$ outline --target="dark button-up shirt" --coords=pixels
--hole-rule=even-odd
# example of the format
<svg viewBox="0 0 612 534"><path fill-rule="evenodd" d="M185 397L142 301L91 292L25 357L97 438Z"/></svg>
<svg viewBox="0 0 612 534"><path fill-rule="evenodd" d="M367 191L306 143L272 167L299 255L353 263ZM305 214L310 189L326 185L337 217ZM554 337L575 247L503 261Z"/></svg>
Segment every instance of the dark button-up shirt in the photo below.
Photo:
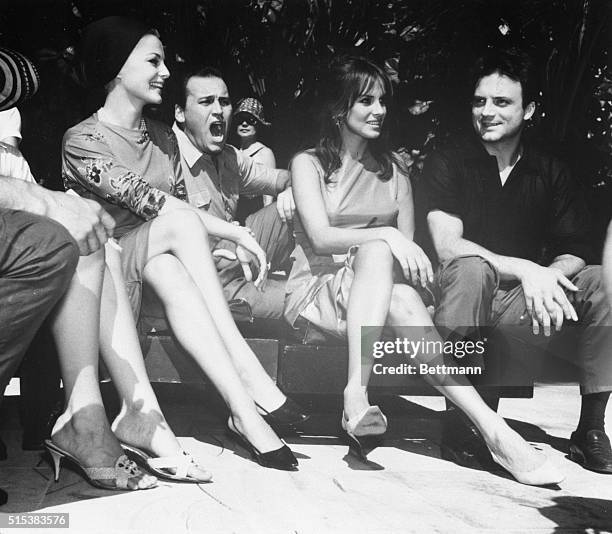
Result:
<svg viewBox="0 0 612 534"><path fill-rule="evenodd" d="M502 187L496 158L488 154L478 141L474 140L457 149L438 151L427 158L423 177L428 199L428 211L440 210L460 217L463 223L463 237L497 254L526 259L542 264L548 264L555 257L562 254L571 254L587 261L591 254L588 242L588 217L582 188L572 178L567 167L554 158L534 148L527 147Z"/></svg>

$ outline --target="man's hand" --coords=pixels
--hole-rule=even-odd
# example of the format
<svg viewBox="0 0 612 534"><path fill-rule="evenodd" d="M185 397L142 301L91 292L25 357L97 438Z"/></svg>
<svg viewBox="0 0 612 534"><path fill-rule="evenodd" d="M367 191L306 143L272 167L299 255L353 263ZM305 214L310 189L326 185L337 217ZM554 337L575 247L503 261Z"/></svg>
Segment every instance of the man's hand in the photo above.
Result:
<svg viewBox="0 0 612 534"><path fill-rule="evenodd" d="M575 285L557 269L548 267L543 267L531 262L525 262L519 276L525 297L527 309L532 319L532 327L534 335L538 335L542 325L545 336L550 336L552 323L557 331L561 329L564 319L577 321L578 317L574 308L567 298L564 289L571 291L580 291Z"/></svg>
<svg viewBox="0 0 612 534"><path fill-rule="evenodd" d="M50 191L46 194L47 205L45 215L64 226L75 240L79 247L80 255L86 256L100 249L113 234L115 224L113 219L97 202L83 198L72 192L66 193Z"/></svg>
<svg viewBox="0 0 612 534"><path fill-rule="evenodd" d="M296 209L292 189L292 187L288 187L288 188L278 194L277 199L277 210L280 217L283 222L287 222L292 220L294 213Z"/></svg>

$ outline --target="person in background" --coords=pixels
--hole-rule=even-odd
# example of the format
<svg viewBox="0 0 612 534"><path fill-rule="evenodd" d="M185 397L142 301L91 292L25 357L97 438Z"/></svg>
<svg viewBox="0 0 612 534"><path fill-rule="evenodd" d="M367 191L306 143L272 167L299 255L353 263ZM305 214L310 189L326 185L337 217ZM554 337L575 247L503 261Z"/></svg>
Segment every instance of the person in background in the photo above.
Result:
<svg viewBox="0 0 612 534"><path fill-rule="evenodd" d="M245 98L239 101L236 111L234 111L233 118L240 144L239 148L242 153L254 159L256 163L263 165L271 169L276 168L276 160L273 151L258 140L258 129L271 126L271 124L265 120L263 107L259 100L252 98ZM263 195L263 205L266 206L273 202L274 197L270 195ZM257 198L253 196L253 201Z"/></svg>

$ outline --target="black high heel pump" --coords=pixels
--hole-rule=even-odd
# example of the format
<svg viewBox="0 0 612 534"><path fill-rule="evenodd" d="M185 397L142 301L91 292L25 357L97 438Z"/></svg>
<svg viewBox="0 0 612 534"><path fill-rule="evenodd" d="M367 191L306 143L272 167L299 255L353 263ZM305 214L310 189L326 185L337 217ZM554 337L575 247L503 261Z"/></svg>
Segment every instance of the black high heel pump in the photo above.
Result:
<svg viewBox="0 0 612 534"><path fill-rule="evenodd" d="M239 444L245 448L260 465L264 467L288 471L298 471L298 462L290 448L283 442L283 446L278 449L262 453L255 447L251 443L236 427L231 414L227 424L227 430L231 437L235 439Z"/></svg>
<svg viewBox="0 0 612 534"><path fill-rule="evenodd" d="M288 427L295 427L301 425L311 417L311 414L307 413L295 402L291 399L287 397L284 403L276 409L270 412L256 402L256 406L264 418L271 426Z"/></svg>

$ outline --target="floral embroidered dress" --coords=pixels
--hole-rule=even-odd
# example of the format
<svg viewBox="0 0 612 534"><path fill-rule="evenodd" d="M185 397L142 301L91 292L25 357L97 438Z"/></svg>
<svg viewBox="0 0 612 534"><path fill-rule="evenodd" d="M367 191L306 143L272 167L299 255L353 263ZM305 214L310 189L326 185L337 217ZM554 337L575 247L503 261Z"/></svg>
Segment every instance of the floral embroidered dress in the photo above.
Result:
<svg viewBox="0 0 612 534"><path fill-rule="evenodd" d="M181 171L180 156L176 139L170 127L151 119L143 118L139 129L128 129L102 121L98 112L68 130L64 136L62 158L62 175L66 189L72 189L81 196L95 200L116 220L115 237L119 238L139 226L144 222L157 216L168 194L186 200L186 193Z"/></svg>

